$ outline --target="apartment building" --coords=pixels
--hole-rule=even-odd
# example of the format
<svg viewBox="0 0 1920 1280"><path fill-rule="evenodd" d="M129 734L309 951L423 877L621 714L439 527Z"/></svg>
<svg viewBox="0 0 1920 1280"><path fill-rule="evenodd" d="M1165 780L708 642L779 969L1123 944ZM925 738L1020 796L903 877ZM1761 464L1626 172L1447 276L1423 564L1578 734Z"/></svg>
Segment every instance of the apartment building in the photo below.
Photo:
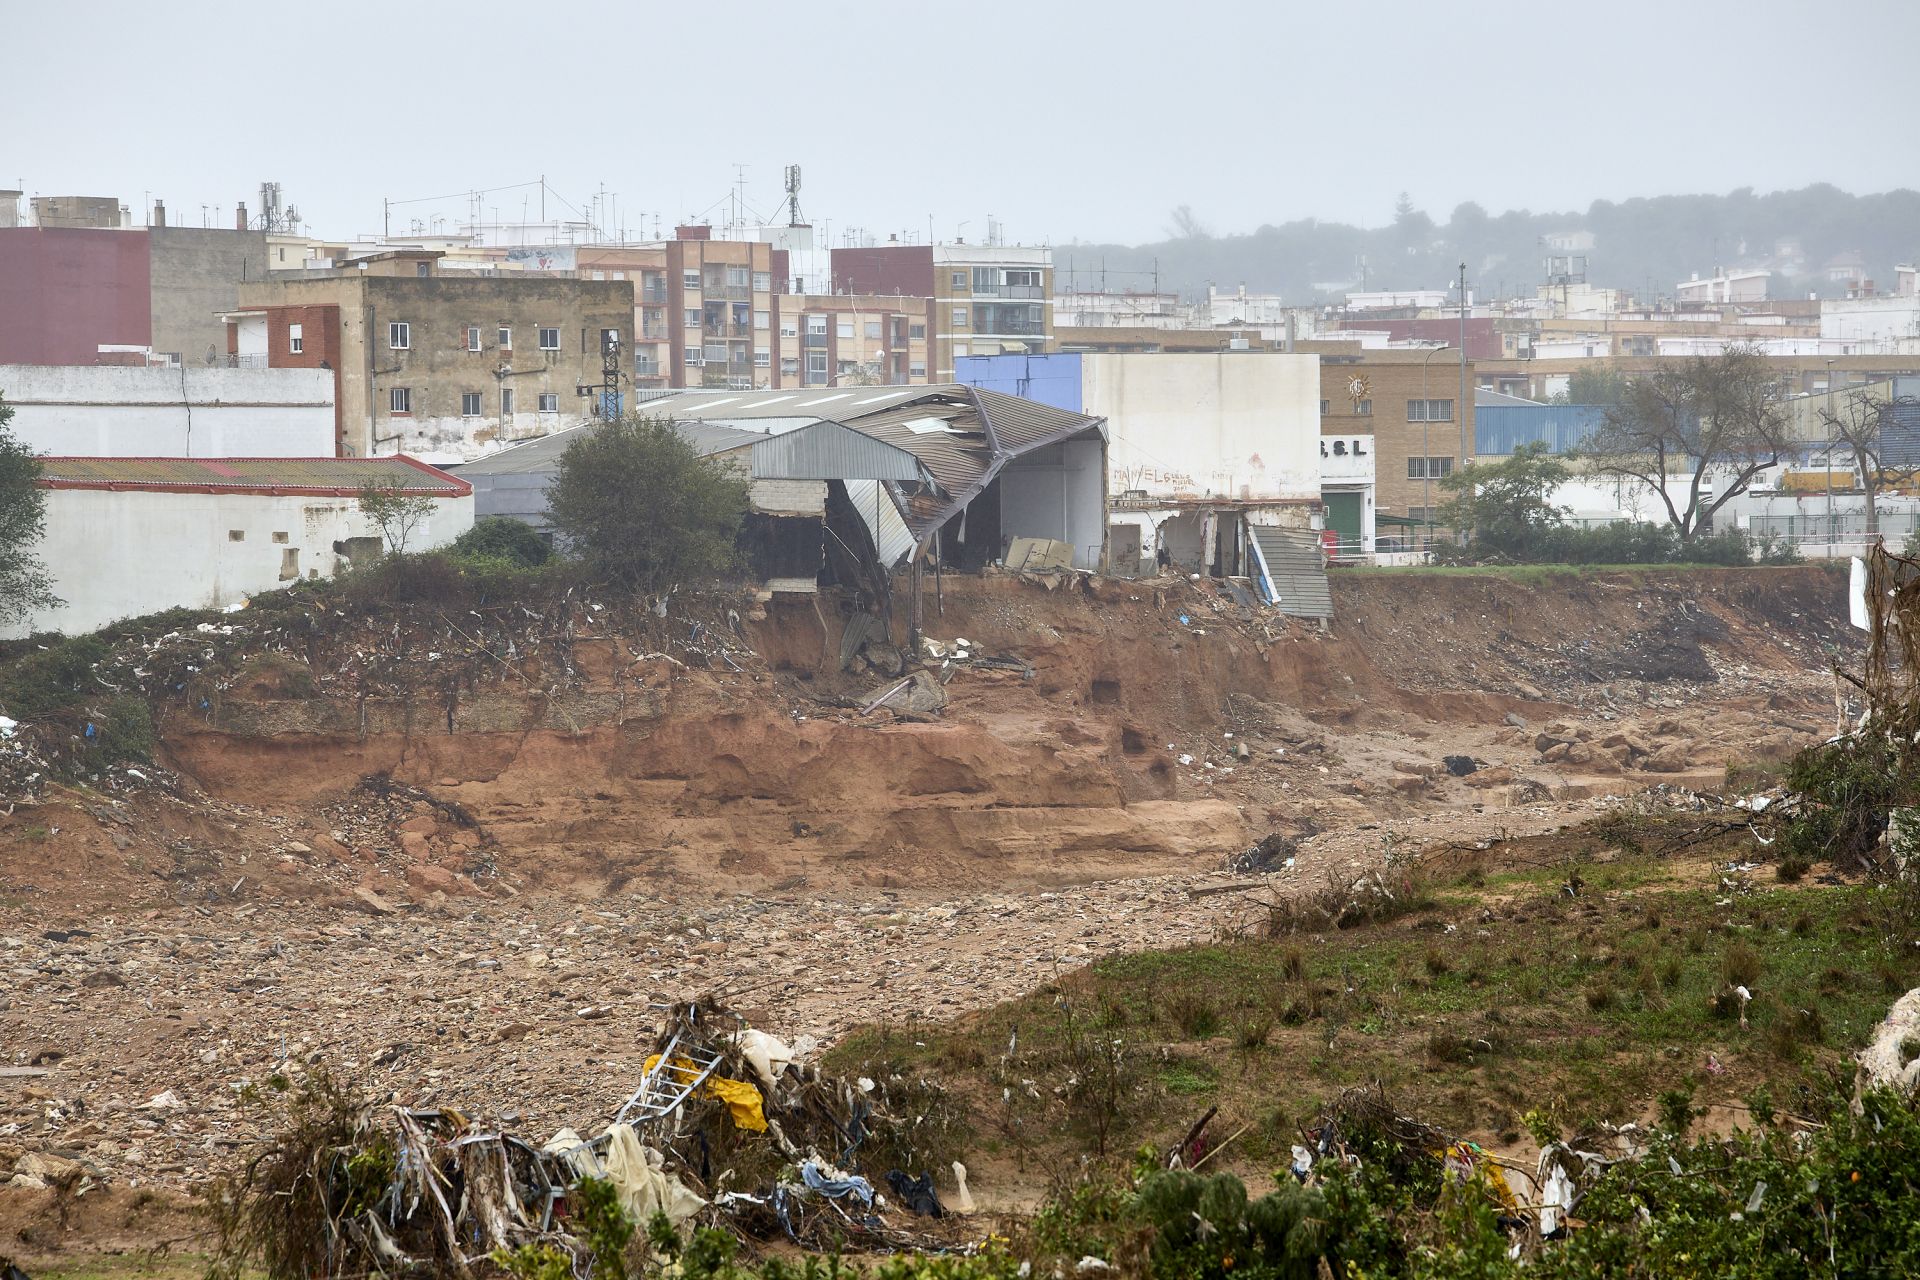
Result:
<svg viewBox="0 0 1920 1280"><path fill-rule="evenodd" d="M1054 347L1052 250L1042 247L955 244L913 245L892 244L834 249L831 256L834 290L838 294L928 298L931 302L928 320L928 377L934 383L954 381L955 360L970 356L1048 352Z"/></svg>
<svg viewBox="0 0 1920 1280"><path fill-rule="evenodd" d="M263 350L268 366L329 368L336 378L337 450L343 457L403 453L446 461L472 459L514 442L578 425L595 413L603 374L603 345L610 335L625 343L635 315L635 282L534 274L441 274L436 252L389 252L330 270L311 270L241 287L242 308L228 317L232 351Z"/></svg>
<svg viewBox="0 0 1920 1280"><path fill-rule="evenodd" d="M783 296L777 322L778 363L774 386L877 385L927 385L933 302L929 298L831 294Z"/></svg>

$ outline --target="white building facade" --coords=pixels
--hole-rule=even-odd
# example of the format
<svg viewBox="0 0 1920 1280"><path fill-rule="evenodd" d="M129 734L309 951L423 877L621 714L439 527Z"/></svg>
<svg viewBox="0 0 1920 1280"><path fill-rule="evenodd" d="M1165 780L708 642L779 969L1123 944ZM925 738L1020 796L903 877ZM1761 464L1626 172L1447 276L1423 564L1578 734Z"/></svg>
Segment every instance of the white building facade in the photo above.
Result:
<svg viewBox="0 0 1920 1280"><path fill-rule="evenodd" d="M37 452L69 456L178 457L325 457L334 454L336 412L333 374L323 369L204 366L184 364L147 366L87 365L0 365L0 394L15 411L11 431Z"/></svg>

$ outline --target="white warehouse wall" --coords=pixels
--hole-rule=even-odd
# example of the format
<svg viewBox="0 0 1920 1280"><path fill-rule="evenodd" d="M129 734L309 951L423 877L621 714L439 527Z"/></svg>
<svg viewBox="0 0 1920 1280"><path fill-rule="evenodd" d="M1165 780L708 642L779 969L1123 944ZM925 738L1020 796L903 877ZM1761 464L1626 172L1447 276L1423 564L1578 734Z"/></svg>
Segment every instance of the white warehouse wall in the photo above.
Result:
<svg viewBox="0 0 1920 1280"><path fill-rule="evenodd" d="M327 457L335 454L335 391L332 371L321 369L281 369L192 366L68 366L0 365L0 395L16 411L11 427L16 437L39 453L63 456L232 457Z"/></svg>
<svg viewBox="0 0 1920 1280"><path fill-rule="evenodd" d="M48 630L74 634L89 632L114 621L175 607L222 608L258 592L289 585L295 577L331 576L345 560L334 551L335 541L379 535L379 530L358 509L357 498L138 490L48 489L46 535L36 549L54 579L53 589L66 603L60 608L43 611L6 633L10 638ZM473 500L468 496L438 500L426 527L416 532L406 549L417 552L450 543L473 524Z"/></svg>
<svg viewBox="0 0 1920 1280"><path fill-rule="evenodd" d="M1116 498L1128 490L1145 490L1150 497L1317 501L1319 494L1319 356L1260 352L1083 354L1083 412L1109 421L1109 493Z"/></svg>

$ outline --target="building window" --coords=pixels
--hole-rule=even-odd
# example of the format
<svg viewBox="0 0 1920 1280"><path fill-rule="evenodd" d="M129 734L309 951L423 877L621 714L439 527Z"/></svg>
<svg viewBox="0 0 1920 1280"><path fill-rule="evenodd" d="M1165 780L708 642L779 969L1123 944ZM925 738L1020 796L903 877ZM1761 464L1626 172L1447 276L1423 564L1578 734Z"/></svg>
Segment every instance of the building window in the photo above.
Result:
<svg viewBox="0 0 1920 1280"><path fill-rule="evenodd" d="M1453 420L1453 401L1448 399L1408 400L1408 422L1449 422Z"/></svg>
<svg viewBox="0 0 1920 1280"><path fill-rule="evenodd" d="M915 361L910 363L909 368L909 376L916 377L924 377L926 374L926 364L922 361Z"/></svg>
<svg viewBox="0 0 1920 1280"><path fill-rule="evenodd" d="M389 344L391 350L405 350L410 349L410 324L406 322L389 322Z"/></svg>
<svg viewBox="0 0 1920 1280"><path fill-rule="evenodd" d="M962 343L954 343L952 350L952 355L957 358L962 357L967 357L970 353L970 348L968 344Z"/></svg>
<svg viewBox="0 0 1920 1280"><path fill-rule="evenodd" d="M771 326L771 315L769 311L759 310L754 312L754 328L759 331L769 330Z"/></svg>
<svg viewBox="0 0 1920 1280"><path fill-rule="evenodd" d="M289 324L288 329L288 341L290 354L299 354L303 353L303 326L299 324Z"/></svg>
<svg viewBox="0 0 1920 1280"><path fill-rule="evenodd" d="M702 352L698 347L688 346L684 353L684 366L689 367L701 367L703 358Z"/></svg>
<svg viewBox="0 0 1920 1280"><path fill-rule="evenodd" d="M701 286L701 276L698 269L683 270L683 290L698 291Z"/></svg>
<svg viewBox="0 0 1920 1280"><path fill-rule="evenodd" d="M288 532L284 531L274 531L271 536L272 543L281 544L287 544L290 540L290 536Z"/></svg>
<svg viewBox="0 0 1920 1280"><path fill-rule="evenodd" d="M464 392L461 398L461 413L463 417L476 418L483 414L482 393L476 392Z"/></svg>
<svg viewBox="0 0 1920 1280"><path fill-rule="evenodd" d="M512 350L512 331L510 327L500 326L497 330L497 345L499 349L508 351Z"/></svg>
<svg viewBox="0 0 1920 1280"><path fill-rule="evenodd" d="M228 534L229 542L243 542L245 539L245 531L238 529L229 529Z"/></svg>
<svg viewBox="0 0 1920 1280"><path fill-rule="evenodd" d="M924 340L926 336L926 326L923 324L910 324L908 334L910 340Z"/></svg>
<svg viewBox="0 0 1920 1280"><path fill-rule="evenodd" d="M750 283L751 277L750 269L745 266L728 265L725 269L725 282L728 287L739 288L747 287Z"/></svg>
<svg viewBox="0 0 1920 1280"><path fill-rule="evenodd" d="M558 351L560 347L560 329L543 327L538 329L538 344L540 349L544 351Z"/></svg>
<svg viewBox="0 0 1920 1280"><path fill-rule="evenodd" d="M299 569L299 548L288 547L283 549L281 568L279 576L280 581L296 579L300 576Z"/></svg>
<svg viewBox="0 0 1920 1280"><path fill-rule="evenodd" d="M1373 402L1369 399L1363 399L1355 403L1355 416L1370 417L1373 413Z"/></svg>
<svg viewBox="0 0 1920 1280"><path fill-rule="evenodd" d="M827 333L827 317L820 315L808 315L806 319L806 327L808 334L823 336Z"/></svg>
<svg viewBox="0 0 1920 1280"><path fill-rule="evenodd" d="M769 272L753 272L752 277L752 290L757 293L764 293L771 292L771 277Z"/></svg>
<svg viewBox="0 0 1920 1280"><path fill-rule="evenodd" d="M514 392L512 388L502 388L500 394L500 409L502 418L511 418L514 413Z"/></svg>
<svg viewBox="0 0 1920 1280"><path fill-rule="evenodd" d="M809 374L826 375L828 368L828 357L824 351L809 351L807 355L807 365Z"/></svg>
<svg viewBox="0 0 1920 1280"><path fill-rule="evenodd" d="M756 367L763 368L770 367L771 361L770 348L756 348L754 351L753 362Z"/></svg>
<svg viewBox="0 0 1920 1280"><path fill-rule="evenodd" d="M977 267L972 269L972 293L977 296L994 296L1000 294L1000 273L998 269L987 267Z"/></svg>
<svg viewBox="0 0 1920 1280"><path fill-rule="evenodd" d="M1330 400L1326 399L1321 399L1319 403L1319 412L1322 417L1330 416Z"/></svg>
<svg viewBox="0 0 1920 1280"><path fill-rule="evenodd" d="M1452 473L1454 459L1450 457L1408 457L1408 479L1442 479Z"/></svg>
<svg viewBox="0 0 1920 1280"><path fill-rule="evenodd" d="M882 331L882 323L877 320L864 321L865 338L869 340L880 340Z"/></svg>
<svg viewBox="0 0 1920 1280"><path fill-rule="evenodd" d="M1041 296L1041 271L1037 269L1010 269L1004 273L1006 296L1015 297L1036 298Z"/></svg>
<svg viewBox="0 0 1920 1280"><path fill-rule="evenodd" d="M799 332L799 321L797 317L783 316L780 321L779 328L780 337L797 337Z"/></svg>
<svg viewBox="0 0 1920 1280"><path fill-rule="evenodd" d="M481 352L481 328L477 326L468 326L467 331L467 351L472 352Z"/></svg>
<svg viewBox="0 0 1920 1280"><path fill-rule="evenodd" d="M544 413L557 413L559 409L559 398L557 393L539 393L537 401L538 411Z"/></svg>
<svg viewBox="0 0 1920 1280"><path fill-rule="evenodd" d="M390 413L396 415L405 415L411 413L410 387L391 387L390 392Z"/></svg>
<svg viewBox="0 0 1920 1280"><path fill-rule="evenodd" d="M951 273L952 288L956 290L964 290L968 288L969 284L968 272L964 270L956 270Z"/></svg>
<svg viewBox="0 0 1920 1280"><path fill-rule="evenodd" d="M955 328L964 330L967 326L969 313L968 308L963 306L956 306L951 309L950 321Z"/></svg>
<svg viewBox="0 0 1920 1280"><path fill-rule="evenodd" d="M851 340L854 336L852 319L840 318L836 323L836 335L838 340Z"/></svg>
<svg viewBox="0 0 1920 1280"><path fill-rule="evenodd" d="M696 330L700 329L702 324L702 312L699 307L684 308L683 319L685 328Z"/></svg>
<svg viewBox="0 0 1920 1280"><path fill-rule="evenodd" d="M780 363L780 371L783 376L797 376L799 369L799 361L797 357L782 356Z"/></svg>

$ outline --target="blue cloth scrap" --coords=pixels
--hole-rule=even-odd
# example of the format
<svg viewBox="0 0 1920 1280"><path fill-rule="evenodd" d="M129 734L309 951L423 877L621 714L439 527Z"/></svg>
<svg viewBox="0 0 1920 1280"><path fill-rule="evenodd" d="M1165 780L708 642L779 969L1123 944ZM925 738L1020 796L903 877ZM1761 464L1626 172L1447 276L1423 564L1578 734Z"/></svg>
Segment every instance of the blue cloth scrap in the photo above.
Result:
<svg viewBox="0 0 1920 1280"><path fill-rule="evenodd" d="M831 1179L826 1176L817 1160L809 1159L801 1165L802 1178L807 1187L831 1199L843 1199L849 1196L857 1197L862 1203L871 1206L874 1200L874 1192L870 1183L863 1177L855 1175L842 1179Z"/></svg>

